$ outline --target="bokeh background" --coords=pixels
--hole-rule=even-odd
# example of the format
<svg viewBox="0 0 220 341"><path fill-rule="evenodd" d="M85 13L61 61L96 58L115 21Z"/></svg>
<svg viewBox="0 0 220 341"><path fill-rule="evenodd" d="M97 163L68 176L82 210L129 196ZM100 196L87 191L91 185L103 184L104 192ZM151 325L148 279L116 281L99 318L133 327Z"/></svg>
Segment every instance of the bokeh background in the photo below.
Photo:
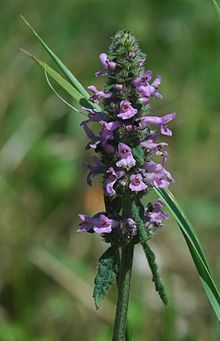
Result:
<svg viewBox="0 0 220 341"><path fill-rule="evenodd" d="M53 65L48 56L21 20L18 14L23 14L65 63L85 85L103 86L104 79L95 79L94 73L100 69L97 57L100 52L107 51L111 36L118 30L124 28L130 29L139 40L143 49L148 54L148 67L162 76L161 90L165 100L154 102L152 113L161 113L177 112L177 118L172 124L174 135L169 141L169 168L177 181L171 188L192 220L218 284L220 283L219 247L220 189L220 142L220 26L210 1L147 0L80 0L44 1L2 0L0 15L0 130L0 192L1 196L0 233L0 341L105 341L110 340L114 313L115 295L115 285L111 290L100 312L96 312L91 296L98 258L107 247L97 236L76 233L79 212L91 214L101 209L103 204L99 182L91 189L86 184L86 174L81 164L90 158L90 153L84 150L86 139L80 126L81 116L62 103L48 87L41 69L19 51L20 46ZM176 224L171 217L163 231L156 236L151 243L158 257L163 279L170 297L170 306L165 310L154 289L147 263L140 248L136 248L129 316L135 340L192 341L218 340L217 322L204 293L184 240Z"/></svg>

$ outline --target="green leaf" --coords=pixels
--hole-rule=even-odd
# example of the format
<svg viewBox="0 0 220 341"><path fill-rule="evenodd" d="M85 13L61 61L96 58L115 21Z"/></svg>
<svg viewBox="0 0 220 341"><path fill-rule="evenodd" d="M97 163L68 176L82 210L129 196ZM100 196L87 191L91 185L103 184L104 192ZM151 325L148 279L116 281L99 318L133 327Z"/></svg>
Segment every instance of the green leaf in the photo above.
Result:
<svg viewBox="0 0 220 341"><path fill-rule="evenodd" d="M131 216L137 224L138 228L138 233L139 239L142 245L144 245L150 238L151 237L149 231L145 228L145 224L143 219L144 215L144 208L140 200L140 198L136 197L137 198L133 198L132 202L131 211Z"/></svg>
<svg viewBox="0 0 220 341"><path fill-rule="evenodd" d="M219 321L220 321L220 298L218 290L212 277L211 272L204 254L198 239L190 221L186 216L182 209L178 204L176 200L170 191L163 189L153 188L156 192L164 201L166 205L173 215L177 222L179 226L187 244L192 257L198 272L204 289L208 298Z"/></svg>
<svg viewBox="0 0 220 341"><path fill-rule="evenodd" d="M75 100L79 103L82 98L83 98L82 94L81 94L66 80L58 73L44 62L40 60L36 57L23 49L20 50L23 52L31 58L39 65L45 70L46 70L47 74L51 76L68 94Z"/></svg>
<svg viewBox="0 0 220 341"><path fill-rule="evenodd" d="M138 163L139 166L140 164L140 166L144 164L145 162L145 156L144 149L140 146L138 146L132 149L132 153Z"/></svg>
<svg viewBox="0 0 220 341"><path fill-rule="evenodd" d="M53 60L62 71L69 81L83 96L84 97L88 99L90 97L88 93L84 87L83 86L72 73L56 55L49 47L44 41L38 34L26 19L21 15L21 18L29 28L41 44L49 54L52 58Z"/></svg>
<svg viewBox="0 0 220 341"><path fill-rule="evenodd" d="M45 70L46 74L47 74L57 82L72 98L82 106L91 107L91 105L89 101L84 98L82 94L81 95L77 89L75 88L65 79L57 72L47 64L25 50L23 49L19 49L31 58L39 65Z"/></svg>
<svg viewBox="0 0 220 341"><path fill-rule="evenodd" d="M161 299L164 303L166 305L168 304L168 300L163 284L162 284L158 270L158 266L156 262L156 257L154 253L150 247L147 243L143 243L145 244L142 244L148 263L152 273L152 279L155 284L156 291L158 292Z"/></svg>
<svg viewBox="0 0 220 341"><path fill-rule="evenodd" d="M220 19L220 6L217 2L216 0L211 0L214 8L216 12L218 19L219 21Z"/></svg>
<svg viewBox="0 0 220 341"><path fill-rule="evenodd" d="M117 250L115 247L111 246L107 251L105 251L103 255L99 258L98 265L98 270L94 283L95 285L93 293L93 297L95 302L96 307L98 310L100 306L103 299L106 295L112 283L116 277L118 273L118 265Z"/></svg>

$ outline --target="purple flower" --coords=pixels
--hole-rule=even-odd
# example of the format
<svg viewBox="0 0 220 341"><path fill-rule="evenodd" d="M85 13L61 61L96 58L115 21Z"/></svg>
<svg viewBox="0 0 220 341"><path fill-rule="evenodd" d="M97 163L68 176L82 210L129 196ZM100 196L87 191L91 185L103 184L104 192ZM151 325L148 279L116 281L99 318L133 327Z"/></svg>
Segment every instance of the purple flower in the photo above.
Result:
<svg viewBox="0 0 220 341"><path fill-rule="evenodd" d="M136 115L137 111L137 109L133 108L131 104L128 100L123 100L122 102L121 100L120 107L120 111L118 115L116 116L124 120L128 119Z"/></svg>
<svg viewBox="0 0 220 341"><path fill-rule="evenodd" d="M85 124L84 123L83 128L87 136L90 140L90 142L88 143L86 148L88 149L89 148L96 149L98 145L100 142L100 137L96 136L90 128Z"/></svg>
<svg viewBox="0 0 220 341"><path fill-rule="evenodd" d="M100 234L105 233L111 233L112 229L116 227L118 227L119 223L115 220L109 218L103 214L99 213L92 217L91 217L81 214L79 214L79 216L82 221L82 222L79 226L78 232L95 232Z"/></svg>
<svg viewBox="0 0 220 341"><path fill-rule="evenodd" d="M112 61L109 61L108 57L106 53L101 53L99 56L99 60L102 65L103 66L105 70L114 70L116 67L116 63Z"/></svg>
<svg viewBox="0 0 220 341"><path fill-rule="evenodd" d="M119 167L123 167L127 169L128 170L133 167L134 167L136 163L135 159L134 159L132 154L131 149L130 147L123 143L119 143L118 146L119 155L121 159L116 163L116 166Z"/></svg>
<svg viewBox="0 0 220 341"><path fill-rule="evenodd" d="M115 195L116 193L116 192L113 187L117 180L124 176L125 172L123 171L115 171L113 167L110 167L107 171L108 177L105 179L104 184L104 190L106 195L111 196Z"/></svg>
<svg viewBox="0 0 220 341"><path fill-rule="evenodd" d="M93 94L93 96L89 99L93 102L96 103L102 98L110 98L112 95L112 93L106 93L103 91L101 91L97 90L95 86L93 85L89 86L88 85L88 90L92 92Z"/></svg>
<svg viewBox="0 0 220 341"><path fill-rule="evenodd" d="M135 87L143 85L145 85L145 86L149 84L148 81L150 81L152 77L152 72L153 71L149 70L145 72L144 73L142 77L138 77L133 80L133 82L132 82Z"/></svg>
<svg viewBox="0 0 220 341"><path fill-rule="evenodd" d="M80 125L83 126L89 124L91 122L100 122L101 120L105 120L107 119L107 115L105 113L96 111L96 110L88 108L83 107L84 110L88 112L88 119L84 121L82 121Z"/></svg>
<svg viewBox="0 0 220 341"><path fill-rule="evenodd" d="M135 174L134 174L130 176L130 181L131 181L129 185L129 187L131 190L132 191L138 192L146 189L147 187L147 186L142 180L142 175L139 173Z"/></svg>
<svg viewBox="0 0 220 341"><path fill-rule="evenodd" d="M142 129L149 125L155 125L160 127L160 130L163 135L171 136L172 135L172 131L168 128L166 124L175 118L176 114L175 112L166 115L162 117L152 116L144 116L140 121L140 128L142 128Z"/></svg>
<svg viewBox="0 0 220 341"><path fill-rule="evenodd" d="M167 219L168 217L168 215L162 211L163 206L163 201L160 199L158 199L154 205L149 205L145 216L145 222L146 222L154 226L155 227L159 227L162 225L163 221Z"/></svg>
<svg viewBox="0 0 220 341"><path fill-rule="evenodd" d="M79 228L78 227L77 232L93 232L93 228L95 224L96 226L98 222L98 218L96 214L94 217L89 217L85 215L81 214L79 214L79 217L82 221L82 223L80 223Z"/></svg>
<svg viewBox="0 0 220 341"><path fill-rule="evenodd" d="M109 154L111 154L115 153L115 148L109 143L101 143L101 146L104 151Z"/></svg>
<svg viewBox="0 0 220 341"><path fill-rule="evenodd" d="M175 182L170 173L160 164L158 164L152 161L148 161L150 162L145 163L144 168L147 173L145 175L146 180L151 184L158 188L166 188L168 187L170 182Z"/></svg>
<svg viewBox="0 0 220 341"><path fill-rule="evenodd" d="M139 85L137 88L138 92L143 95L147 102L148 100L149 102L149 98L153 96L154 97L162 99L162 96L157 90L160 84L161 80L160 76L157 76L157 77L151 85L147 82L146 83L146 84Z"/></svg>
<svg viewBox="0 0 220 341"><path fill-rule="evenodd" d="M84 166L85 166L90 170L87 177L87 182L91 187L92 183L92 178L93 178L99 174L100 174L104 173L106 168L101 160L96 156L92 156L94 163L93 165L88 164L84 164Z"/></svg>
<svg viewBox="0 0 220 341"><path fill-rule="evenodd" d="M100 123L102 127L101 134L100 132L101 138L101 142L105 143L107 141L110 139L113 139L114 136L113 135L114 130L118 128L121 124L117 121L109 122L104 121L100 121Z"/></svg>
<svg viewBox="0 0 220 341"><path fill-rule="evenodd" d="M167 163L168 155L167 151L165 151L161 150L169 144L163 142L159 143L155 143L157 136L155 133L154 135L152 135L148 136L148 139L142 142L141 141L141 146L145 148L150 151L155 151L156 155L164 157L163 158L162 164L164 165Z"/></svg>
<svg viewBox="0 0 220 341"><path fill-rule="evenodd" d="M116 122L108 122L103 121L102 120L102 124L105 122L105 125L106 123L108 129L106 129L103 125L103 129L101 131L101 136L96 136L90 128L84 122L83 128L87 136L90 140L89 144L88 142L86 149L90 148L96 150L99 145L106 153L111 154L115 152L115 148L109 143L107 143L107 140L113 137L112 132L113 130L117 128L119 123L117 125ZM112 130L110 132L110 126Z"/></svg>

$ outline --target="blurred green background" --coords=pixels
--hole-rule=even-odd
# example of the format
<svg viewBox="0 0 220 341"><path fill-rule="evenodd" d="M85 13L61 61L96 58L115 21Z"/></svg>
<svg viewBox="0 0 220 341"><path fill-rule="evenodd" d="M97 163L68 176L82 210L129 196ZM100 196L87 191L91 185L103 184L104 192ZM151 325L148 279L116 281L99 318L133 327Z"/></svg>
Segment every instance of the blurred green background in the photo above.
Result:
<svg viewBox="0 0 220 341"><path fill-rule="evenodd" d="M0 21L0 41L1 45L0 68L0 169L1 212L0 220L0 341L70 341L74 340L103 341L111 340L111 336L115 299L115 286L110 292L100 312L96 312L91 295L97 260L107 246L96 236L76 233L79 212L91 214L99 210L103 206L99 182L91 189L86 184L86 174L81 163L90 158L90 153L84 150L86 139L79 124L83 117L71 110L56 97L48 86L41 69L19 51L20 46L53 65L42 48L21 20L18 14L23 14L64 62L85 85L94 84L100 88L105 80L95 78L94 73L100 69L97 57L100 52L107 51L111 36L119 29L129 28L140 41L142 47L148 56L148 67L162 76L161 91L165 99L154 103L152 113L161 113L177 112L177 118L172 124L174 135L169 141L169 169L177 180L171 189L175 193L193 222L218 284L220 280L219 250L220 186L219 174L220 166L219 148L220 126L220 26L210 1L147 0L88 0L36 1L9 0L1 2ZM136 248L129 316L135 341L154 340L173 341L218 340L217 322L202 288L185 243L174 221L170 218L165 229L153 239L152 245L156 252L164 281L170 297L170 306L164 309L152 285L150 272L140 248Z"/></svg>

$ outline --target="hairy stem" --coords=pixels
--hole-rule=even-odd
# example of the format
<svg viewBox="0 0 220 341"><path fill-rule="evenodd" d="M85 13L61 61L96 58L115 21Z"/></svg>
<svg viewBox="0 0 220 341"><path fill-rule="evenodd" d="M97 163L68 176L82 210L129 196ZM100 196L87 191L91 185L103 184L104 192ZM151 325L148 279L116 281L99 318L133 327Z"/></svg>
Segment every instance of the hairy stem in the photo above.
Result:
<svg viewBox="0 0 220 341"><path fill-rule="evenodd" d="M131 277L133 260L134 244L130 243L122 247L120 267L118 282L118 295L114 327L113 341L124 341L126 332L128 307Z"/></svg>

